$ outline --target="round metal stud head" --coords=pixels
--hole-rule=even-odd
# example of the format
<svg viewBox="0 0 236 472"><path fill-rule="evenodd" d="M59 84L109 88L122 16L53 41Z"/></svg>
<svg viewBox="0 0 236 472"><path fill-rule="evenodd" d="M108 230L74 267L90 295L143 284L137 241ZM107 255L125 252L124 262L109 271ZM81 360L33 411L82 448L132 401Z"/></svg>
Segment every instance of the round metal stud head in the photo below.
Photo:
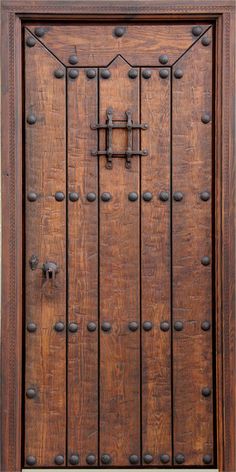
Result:
<svg viewBox="0 0 236 472"><path fill-rule="evenodd" d="M134 200L135 202L138 198L138 194L135 192L130 192L128 196L128 199L133 202Z"/></svg>
<svg viewBox="0 0 236 472"><path fill-rule="evenodd" d="M29 114L27 117L27 123L31 125L35 124L37 120L35 115L33 114Z"/></svg>
<svg viewBox="0 0 236 472"><path fill-rule="evenodd" d="M36 394L36 390L33 388L29 388L26 390L26 394L27 398L31 399L34 398L35 398Z"/></svg>
<svg viewBox="0 0 236 472"><path fill-rule="evenodd" d="M120 26L119 26L115 28L114 33L116 37L121 37L123 36L125 32L125 28Z"/></svg>
<svg viewBox="0 0 236 472"><path fill-rule="evenodd" d="M73 202L78 201L79 197L79 194L76 192L70 192L69 195L69 200Z"/></svg>
<svg viewBox="0 0 236 472"><path fill-rule="evenodd" d="M170 460L170 456L167 454L161 454L160 459L160 460L163 464L167 464Z"/></svg>
<svg viewBox="0 0 236 472"><path fill-rule="evenodd" d="M183 464L185 462L185 458L183 454L180 453L176 455L175 458L175 462L178 464Z"/></svg>
<svg viewBox="0 0 236 472"><path fill-rule="evenodd" d="M211 389L208 387L204 387L201 392L204 397L209 397L211 394Z"/></svg>
<svg viewBox="0 0 236 472"><path fill-rule="evenodd" d="M210 263L210 258L207 256L203 256L201 260L201 264L205 266L208 266Z"/></svg>
<svg viewBox="0 0 236 472"><path fill-rule="evenodd" d="M203 321L201 325L201 329L204 331L208 331L210 329L210 325L211 326L209 321Z"/></svg>
<svg viewBox="0 0 236 472"><path fill-rule="evenodd" d="M143 459L146 464L150 464L153 460L153 456L150 454L145 454L143 458Z"/></svg>
<svg viewBox="0 0 236 472"><path fill-rule="evenodd" d="M192 34L197 37L200 36L203 30L201 26L194 26L192 29Z"/></svg>
<svg viewBox="0 0 236 472"><path fill-rule="evenodd" d="M201 192L200 197L202 201L208 201L210 198L210 193L207 191L203 191L205 192Z"/></svg>
<svg viewBox="0 0 236 472"><path fill-rule="evenodd" d="M178 192L174 192L173 196L174 200L178 202L182 200L184 195L183 194L182 192L176 191Z"/></svg>
<svg viewBox="0 0 236 472"><path fill-rule="evenodd" d="M74 69L71 69L69 72L69 76L72 80L73 79L77 78L79 74L78 70Z"/></svg>
<svg viewBox="0 0 236 472"><path fill-rule="evenodd" d="M87 326L87 328L89 332L93 332L96 331L96 323L92 322L89 322Z"/></svg>
<svg viewBox="0 0 236 472"><path fill-rule="evenodd" d="M68 62L72 65L74 65L78 63L78 59L77 55L73 54L69 56Z"/></svg>
<svg viewBox="0 0 236 472"><path fill-rule="evenodd" d="M150 78L152 74L151 71L152 70L146 69L144 70L143 70L142 74L143 78L148 79Z"/></svg>
<svg viewBox="0 0 236 472"><path fill-rule="evenodd" d="M111 194L109 192L106 192L102 193L101 197L102 201L107 202L111 200Z"/></svg>
<svg viewBox="0 0 236 472"><path fill-rule="evenodd" d="M160 329L165 332L166 332L170 329L170 325L169 322L165 321L164 321L160 323Z"/></svg>
<svg viewBox="0 0 236 472"><path fill-rule="evenodd" d="M55 464L60 465L64 464L64 456L62 455L57 455L54 460Z"/></svg>
<svg viewBox="0 0 236 472"><path fill-rule="evenodd" d="M151 201L153 196L152 197L152 193L150 192L146 192L144 193L143 194L143 200L146 201Z"/></svg>
<svg viewBox="0 0 236 472"><path fill-rule="evenodd" d="M102 331L107 332L109 332L111 329L111 324L108 322L103 322L101 328L102 326Z"/></svg>
<svg viewBox="0 0 236 472"><path fill-rule="evenodd" d="M210 122L211 118L209 114L207 113L206 113L202 115L201 118L202 123L206 124Z"/></svg>
<svg viewBox="0 0 236 472"><path fill-rule="evenodd" d="M138 74L138 73L137 69L132 68L132 69L129 70L128 75L131 79L133 79L137 78Z"/></svg>
<svg viewBox="0 0 236 472"><path fill-rule="evenodd" d="M88 465L92 465L96 463L96 456L93 454L89 454L88 456L87 454L86 461Z"/></svg>
<svg viewBox="0 0 236 472"><path fill-rule="evenodd" d="M27 325L27 331L31 333L36 332L37 328L37 327L36 323L32 322L29 322Z"/></svg>
<svg viewBox="0 0 236 472"><path fill-rule="evenodd" d="M212 456L209 454L207 454L203 456L203 463L206 464L210 464L212 461Z"/></svg>
<svg viewBox="0 0 236 472"><path fill-rule="evenodd" d="M87 195L87 200L90 202L94 202L96 199L96 194L93 192L89 192Z"/></svg>
<svg viewBox="0 0 236 472"><path fill-rule="evenodd" d="M159 72L159 76L164 79L165 77L166 79L169 75L169 73L168 69L161 69Z"/></svg>
<svg viewBox="0 0 236 472"><path fill-rule="evenodd" d="M203 46L207 46L211 44L211 39L209 37L205 36L204 36L201 41L201 42Z"/></svg>
<svg viewBox="0 0 236 472"><path fill-rule="evenodd" d="M182 331L183 327L183 322L181 321L176 321L174 324L174 329L177 331Z"/></svg>
<svg viewBox="0 0 236 472"><path fill-rule="evenodd" d="M137 330L138 328L138 323L134 321L130 322L129 322L128 326L129 330L133 332Z"/></svg>
<svg viewBox="0 0 236 472"><path fill-rule="evenodd" d="M176 69L174 72L174 77L177 79L181 79L183 76L183 71L180 69Z"/></svg>
<svg viewBox="0 0 236 472"><path fill-rule="evenodd" d="M58 69L54 71L54 76L59 79L64 77L64 71L62 69Z"/></svg>
<svg viewBox="0 0 236 472"><path fill-rule="evenodd" d="M139 463L139 457L137 455L133 454L129 456L129 460L130 464L133 464L134 465Z"/></svg>
<svg viewBox="0 0 236 472"><path fill-rule="evenodd" d="M36 27L34 31L35 35L38 37L43 37L45 33L45 29L42 27Z"/></svg>
<svg viewBox="0 0 236 472"><path fill-rule="evenodd" d="M111 456L108 454L104 454L106 453L102 454L101 458L101 462L104 464L106 464L106 465L111 463Z"/></svg>
<svg viewBox="0 0 236 472"><path fill-rule="evenodd" d="M106 79L110 78L111 74L111 72L107 69L103 69L101 72L101 77L105 79Z"/></svg>
<svg viewBox="0 0 236 472"><path fill-rule="evenodd" d="M37 194L34 192L29 192L27 195L27 197L28 201L33 202L35 202L37 199Z"/></svg>
<svg viewBox="0 0 236 472"><path fill-rule="evenodd" d="M159 62L164 65L167 64L169 59L167 55L165 54L163 54L159 56Z"/></svg>
<svg viewBox="0 0 236 472"><path fill-rule="evenodd" d="M30 466L34 466L36 463L37 462L35 457L31 455L30 455L26 457L26 464Z"/></svg>
<svg viewBox="0 0 236 472"><path fill-rule="evenodd" d="M55 193L55 197L56 201L60 202L64 200L65 198L65 196L63 192L59 191Z"/></svg>
<svg viewBox="0 0 236 472"><path fill-rule="evenodd" d="M69 459L70 464L73 465L78 465L79 463L79 455L77 454L72 454Z"/></svg>
<svg viewBox="0 0 236 472"><path fill-rule="evenodd" d="M72 321L69 325L69 331L73 333L77 332L78 330L78 324L73 322Z"/></svg>
<svg viewBox="0 0 236 472"><path fill-rule="evenodd" d="M62 332L64 330L65 326L63 322L59 321L60 322L56 322L54 326L55 331L58 332Z"/></svg>
<svg viewBox="0 0 236 472"><path fill-rule="evenodd" d="M152 322L148 321L146 321L143 323L143 327L144 331L149 331L151 330L153 325L152 326Z"/></svg>
<svg viewBox="0 0 236 472"><path fill-rule="evenodd" d="M34 37L30 36L26 39L26 43L28 47L34 47L36 43L36 39Z"/></svg>
<svg viewBox="0 0 236 472"><path fill-rule="evenodd" d="M169 197L169 193L165 191L161 191L159 194L159 199L164 202L167 201L168 201Z"/></svg>
<svg viewBox="0 0 236 472"><path fill-rule="evenodd" d="M94 69L87 69L86 74L89 79L92 79L96 77L96 70Z"/></svg>

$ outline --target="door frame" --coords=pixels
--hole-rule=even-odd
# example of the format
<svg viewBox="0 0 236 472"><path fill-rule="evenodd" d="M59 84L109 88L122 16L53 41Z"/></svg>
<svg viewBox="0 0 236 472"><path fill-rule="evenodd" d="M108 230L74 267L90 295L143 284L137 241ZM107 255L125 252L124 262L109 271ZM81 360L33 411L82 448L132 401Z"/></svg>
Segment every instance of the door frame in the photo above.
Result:
<svg viewBox="0 0 236 472"><path fill-rule="evenodd" d="M215 344L216 372L216 421L217 459L219 472L232 472L235 468L235 399L234 395L235 377L235 345L234 296L235 292L234 199L234 142L233 138L234 126L234 25L235 9L233 0L128 0L66 0L32 0L27 3L23 0L2 0L2 201L2 331L1 356L2 390L1 395L2 405L1 428L2 426L1 468L3 472L21 472L22 438L21 422L22 410L22 360L23 268L23 224L22 215L23 201L22 184L23 180L22 105L23 98L22 85L22 24L27 20L82 20L95 19L99 21L106 19L136 21L144 20L162 21L167 19L175 21L200 20L213 22L216 38L216 45L214 53L215 71L214 81L215 87L215 128L214 139L215 161L215 270L215 285L214 290L216 322Z"/></svg>

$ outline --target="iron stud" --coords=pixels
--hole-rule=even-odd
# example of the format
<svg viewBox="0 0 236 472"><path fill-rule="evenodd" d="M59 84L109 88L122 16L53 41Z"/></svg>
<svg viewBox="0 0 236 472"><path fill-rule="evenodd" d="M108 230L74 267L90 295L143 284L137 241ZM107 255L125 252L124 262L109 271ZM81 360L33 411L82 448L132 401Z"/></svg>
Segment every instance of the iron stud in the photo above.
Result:
<svg viewBox="0 0 236 472"><path fill-rule="evenodd" d="M96 463L96 456L93 454L89 454L88 456L87 454L86 461L88 465L92 465Z"/></svg>
<svg viewBox="0 0 236 472"><path fill-rule="evenodd" d="M169 59L167 55L165 54L163 54L159 56L159 62L163 65L167 64Z"/></svg>
<svg viewBox="0 0 236 472"><path fill-rule="evenodd" d="M183 454L180 453L176 455L175 458L175 462L178 464L183 464L185 462L185 458Z"/></svg>
<svg viewBox="0 0 236 472"><path fill-rule="evenodd" d="M181 79L183 76L183 71L181 69L177 69L174 71L174 75L176 79Z"/></svg>
<svg viewBox="0 0 236 472"><path fill-rule="evenodd" d="M96 331L96 323L92 322L89 322L87 326L87 328L89 332L93 332Z"/></svg>
<svg viewBox="0 0 236 472"><path fill-rule="evenodd" d="M125 28L123 27L122 27L119 26L115 28L114 33L116 37L121 37L123 36L125 32Z"/></svg>
<svg viewBox="0 0 236 472"><path fill-rule="evenodd" d="M211 326L209 321L203 321L201 325L202 330L204 331L208 331L210 329L210 325Z"/></svg>
<svg viewBox="0 0 236 472"><path fill-rule="evenodd" d="M169 73L168 69L161 69L159 72L159 76L164 79L165 77L166 79L169 75Z"/></svg>
<svg viewBox="0 0 236 472"><path fill-rule="evenodd" d="M148 321L146 321L143 323L143 327L144 331L150 331L152 328L153 327L152 322Z"/></svg>
<svg viewBox="0 0 236 472"><path fill-rule="evenodd" d="M69 461L71 465L78 465L79 463L79 455L77 454L71 454Z"/></svg>
<svg viewBox="0 0 236 472"><path fill-rule="evenodd" d="M207 114L203 114L201 117L201 119L202 123L206 124L210 122L211 118L209 114L205 113Z"/></svg>
<svg viewBox="0 0 236 472"><path fill-rule="evenodd" d="M111 324L108 322L103 322L102 325L102 330L105 332L109 332L111 329Z"/></svg>
<svg viewBox="0 0 236 472"><path fill-rule="evenodd" d="M143 200L146 201L151 201L153 196L151 192L146 192L144 193L143 194Z"/></svg>
<svg viewBox="0 0 236 472"><path fill-rule="evenodd" d="M36 390L33 388L28 388L26 392L26 395L28 399L30 399L35 398L36 394Z"/></svg>
<svg viewBox="0 0 236 472"><path fill-rule="evenodd" d="M111 72L107 69L103 69L101 72L101 77L105 79L106 79L110 78L111 74Z"/></svg>
<svg viewBox="0 0 236 472"><path fill-rule="evenodd" d="M30 36L26 39L26 43L28 47L34 47L36 43L36 39L34 37Z"/></svg>
<svg viewBox="0 0 236 472"><path fill-rule="evenodd" d="M174 200L178 202L182 200L184 195L183 194L182 192L178 191L176 192L174 192L173 196Z"/></svg>
<svg viewBox="0 0 236 472"><path fill-rule="evenodd" d="M104 455L103 453L101 457L101 461L103 464L107 464L106 465L111 463L111 456L109 454L104 453Z"/></svg>
<svg viewBox="0 0 236 472"><path fill-rule="evenodd" d="M132 68L132 69L129 70L128 75L131 79L133 79L137 78L138 74L138 73L137 69Z"/></svg>
<svg viewBox="0 0 236 472"><path fill-rule="evenodd" d="M160 323L160 329L165 332L167 332L169 330L170 326L169 322L165 321L164 321Z"/></svg>
<svg viewBox="0 0 236 472"><path fill-rule="evenodd" d="M143 70L142 74L143 78L148 79L150 78L152 74L151 71L152 70L146 69L144 70Z"/></svg>
<svg viewBox="0 0 236 472"><path fill-rule="evenodd" d="M201 392L204 397L209 397L211 394L211 389L208 387L204 387Z"/></svg>
<svg viewBox="0 0 236 472"><path fill-rule="evenodd" d="M129 460L130 464L133 464L134 465L139 463L139 457L137 455L133 454L129 456Z"/></svg>
<svg viewBox="0 0 236 472"><path fill-rule="evenodd" d="M207 46L211 44L211 42L210 38L209 38L206 36L204 36L201 41L201 42L203 46Z"/></svg>
<svg viewBox="0 0 236 472"><path fill-rule="evenodd" d="M45 31L43 27L36 27L34 31L35 35L38 37L43 37L45 33Z"/></svg>
<svg viewBox="0 0 236 472"><path fill-rule="evenodd" d="M37 326L36 323L32 322L29 322L27 325L27 331L31 333L35 332L37 330Z"/></svg>
<svg viewBox="0 0 236 472"><path fill-rule="evenodd" d="M59 191L55 193L55 197L56 201L60 202L64 200L65 198L65 196L63 192Z"/></svg>
<svg viewBox="0 0 236 472"><path fill-rule="evenodd" d="M61 332L63 331L65 327L64 323L59 321L60 322L56 322L54 326L54 328L56 332Z"/></svg>
<svg viewBox="0 0 236 472"><path fill-rule="evenodd" d="M160 460L163 464L167 464L170 460L170 456L167 454L161 454L160 459Z"/></svg>
<svg viewBox="0 0 236 472"><path fill-rule="evenodd" d="M27 116L27 123L31 125L35 124L37 120L35 115L33 114L31 114Z"/></svg>
<svg viewBox="0 0 236 472"><path fill-rule="evenodd" d="M145 463L148 464L150 464L153 460L153 456L150 454L145 454L143 458Z"/></svg>
<svg viewBox="0 0 236 472"><path fill-rule="evenodd" d="M68 62L72 65L74 65L78 63L78 59L77 55L73 54L69 56Z"/></svg>
<svg viewBox="0 0 236 472"><path fill-rule="evenodd" d="M28 201L33 202L35 202L37 199L37 194L34 192L32 191L28 193L27 196Z"/></svg>
<svg viewBox="0 0 236 472"><path fill-rule="evenodd" d="M111 200L111 194L109 192L106 192L102 193L101 197L102 201L107 202Z"/></svg>
<svg viewBox="0 0 236 472"><path fill-rule="evenodd" d="M96 77L96 70L94 69L87 69L86 74L89 79L92 79Z"/></svg>
<svg viewBox="0 0 236 472"><path fill-rule="evenodd" d="M164 202L167 201L168 201L169 197L169 193L165 191L161 191L159 194L159 199Z"/></svg>
<svg viewBox="0 0 236 472"><path fill-rule="evenodd" d="M134 321L130 322L129 321L128 327L130 331L135 332L138 328L138 323Z"/></svg>
<svg viewBox="0 0 236 472"><path fill-rule="evenodd" d="M30 455L26 457L26 464L30 466L34 466L36 463L36 458L33 456Z"/></svg>
<svg viewBox="0 0 236 472"><path fill-rule="evenodd" d="M73 79L77 78L79 74L78 70L74 69L71 69L69 72L69 76L72 80Z"/></svg>
<svg viewBox="0 0 236 472"><path fill-rule="evenodd" d="M202 201L208 201L210 198L210 193L207 191L203 191L205 192L201 192L200 197Z"/></svg>
<svg viewBox="0 0 236 472"><path fill-rule="evenodd" d="M182 331L183 327L183 322L181 321L176 321L174 324L174 329L177 331Z"/></svg>
<svg viewBox="0 0 236 472"><path fill-rule="evenodd" d="M62 455L57 455L54 460L55 464L60 465L62 465L64 462L64 456Z"/></svg>
<svg viewBox="0 0 236 472"><path fill-rule="evenodd" d="M76 192L70 192L69 195L69 200L73 202L78 201L79 197L79 194Z"/></svg>
<svg viewBox="0 0 236 472"><path fill-rule="evenodd" d="M203 463L206 464L210 464L212 461L212 456L209 454L207 454L203 456Z"/></svg>
<svg viewBox="0 0 236 472"><path fill-rule="evenodd" d="M133 202L134 200L135 202L138 198L138 194L135 192L130 192L128 196L128 199Z"/></svg>
<svg viewBox="0 0 236 472"><path fill-rule="evenodd" d="M201 260L201 264L205 266L208 266L210 263L210 258L207 256L203 256Z"/></svg>
<svg viewBox="0 0 236 472"><path fill-rule="evenodd" d="M87 200L90 202L94 202L96 199L96 194L93 192L89 192L87 195Z"/></svg>
<svg viewBox="0 0 236 472"><path fill-rule="evenodd" d="M73 333L77 332L78 330L78 324L74 322L71 322L69 325L69 331Z"/></svg>
<svg viewBox="0 0 236 472"><path fill-rule="evenodd" d="M203 30L201 26L194 26L192 29L192 34L197 37L200 36Z"/></svg>
<svg viewBox="0 0 236 472"><path fill-rule="evenodd" d="M62 69L58 69L54 71L54 76L59 79L59 78L63 78L64 76L64 71Z"/></svg>

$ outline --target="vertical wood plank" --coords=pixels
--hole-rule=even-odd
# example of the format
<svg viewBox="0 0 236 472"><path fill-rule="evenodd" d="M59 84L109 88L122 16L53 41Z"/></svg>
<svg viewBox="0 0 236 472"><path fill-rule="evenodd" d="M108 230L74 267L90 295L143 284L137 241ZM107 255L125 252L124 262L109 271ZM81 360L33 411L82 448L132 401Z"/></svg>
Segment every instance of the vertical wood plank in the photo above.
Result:
<svg viewBox="0 0 236 472"><path fill-rule="evenodd" d="M90 128L91 123L97 122L97 76L91 79L87 77L85 69L79 69L79 76L75 79L71 79L68 75L68 186L69 196L75 191L79 196L79 201L71 201L69 197L68 206L68 287L69 294L68 305L69 323L78 323L78 332L68 332L68 465L74 465L72 456L79 455L79 464L86 467L89 454L95 456L97 463L98 433L98 194L98 170L97 158L91 155L91 149L97 148L97 132ZM88 201L87 197L91 192L95 194L95 201ZM88 331L89 323L95 323L95 331Z"/></svg>
<svg viewBox="0 0 236 472"><path fill-rule="evenodd" d="M66 323L66 200L56 202L55 191L66 193L65 113L65 76L59 79L54 76L55 69L65 70L37 41L33 47L25 46L25 147L26 211L25 226L26 240L25 261L26 283L26 316L25 389L34 388L37 395L33 398L25 397L25 449L26 463L30 461L29 456L35 457L37 466L53 466L57 455L65 457L66 419L66 329L57 333L54 328L56 322ZM55 262L60 268L55 280L46 280L41 269L31 270L29 263L32 254L39 258L39 265L49 261ZM34 192L38 195L36 201L28 201L29 192ZM27 121L30 114L36 116L36 123L30 125ZM29 323L34 323L38 326L35 332L28 332ZM26 40L33 37L26 32Z"/></svg>
<svg viewBox="0 0 236 472"><path fill-rule="evenodd" d="M139 283L139 204L138 200L134 202L128 201L128 193L133 191L139 193L139 158L135 156L132 160L132 169L125 169L125 158L114 158L113 163L113 170L105 169L105 158L100 158L100 195L104 192L110 192L112 198L109 202L100 201L100 323L109 322L112 330L108 332L101 331L100 340L100 453L111 455L111 465L129 465L129 455L134 454L139 457L140 451L140 336L139 329L133 333L128 327L129 322L140 322ZM120 56L109 67L112 76L108 79L100 78L100 122L105 123L107 108L112 107L114 111L114 120L126 120L125 111L130 108L134 122L139 122L139 78L133 79L128 77L129 66ZM114 150L127 149L127 132L119 130L113 130L114 138ZM139 147L138 132L134 130L133 146L135 150ZM101 132L100 149L106 148L106 142Z"/></svg>
<svg viewBox="0 0 236 472"><path fill-rule="evenodd" d="M174 329L173 336L174 416L174 447L176 465L183 454L185 465L204 465L204 456L211 456L213 464L213 414L212 337L213 324L212 313L212 268L213 264L212 241L212 90L212 34L210 29L205 36L211 41L208 46L202 44L201 39L178 61L173 71L173 192L183 192L183 198L180 202L173 200L173 323L181 321L184 328L180 331ZM208 191L211 197L206 201L201 200L200 193ZM204 397L201 390L206 387L211 388L211 395ZM200 262L204 256L209 257L210 264L205 266ZM175 78L175 70L183 70L183 78ZM206 321L210 323L210 329L204 331L201 324ZM211 120L203 124L202 117L209 114Z"/></svg>
<svg viewBox="0 0 236 472"><path fill-rule="evenodd" d="M141 194L152 192L152 201L141 201L141 239L142 243L141 252L141 268L142 322L151 321L153 328L149 331L143 331L142 338L142 440L144 464L145 465L145 455L150 454L153 458L151 465L170 464L172 454L171 421L172 412L171 399L171 309L170 302L171 298L170 283L171 279L170 266L170 92L171 70L167 68L169 75L166 79L159 76L160 69L152 69L150 79L141 78L141 123L148 123L148 129L142 132L141 148L148 149L149 155L141 158ZM167 198L164 202L161 198Z"/></svg>

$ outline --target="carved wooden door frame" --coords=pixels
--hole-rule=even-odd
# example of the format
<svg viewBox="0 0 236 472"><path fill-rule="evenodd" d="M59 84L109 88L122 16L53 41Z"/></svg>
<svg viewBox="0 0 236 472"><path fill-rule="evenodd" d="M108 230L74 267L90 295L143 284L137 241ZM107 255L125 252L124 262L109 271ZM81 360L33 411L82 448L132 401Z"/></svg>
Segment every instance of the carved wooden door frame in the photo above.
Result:
<svg viewBox="0 0 236 472"><path fill-rule="evenodd" d="M219 471L235 471L234 388L235 383L234 318L234 150L232 132L234 105L233 97L234 83L234 0L228 0L153 0L126 1L120 0L109 1L79 0L35 0L27 3L22 0L2 0L2 29L3 33L2 50L2 208L3 215L2 220L2 357L2 426L1 471L16 472L21 470L22 435L21 428L22 403L21 399L22 381L22 314L24 309L22 296L23 278L23 259L22 180L23 171L22 160L22 69L21 50L22 24L27 20L80 20L93 19L100 20L109 19L166 21L170 19L174 21L197 20L210 21L214 26L216 40L214 89L215 93L215 230L215 302L216 324L215 345L216 367L216 405L217 461Z"/></svg>

